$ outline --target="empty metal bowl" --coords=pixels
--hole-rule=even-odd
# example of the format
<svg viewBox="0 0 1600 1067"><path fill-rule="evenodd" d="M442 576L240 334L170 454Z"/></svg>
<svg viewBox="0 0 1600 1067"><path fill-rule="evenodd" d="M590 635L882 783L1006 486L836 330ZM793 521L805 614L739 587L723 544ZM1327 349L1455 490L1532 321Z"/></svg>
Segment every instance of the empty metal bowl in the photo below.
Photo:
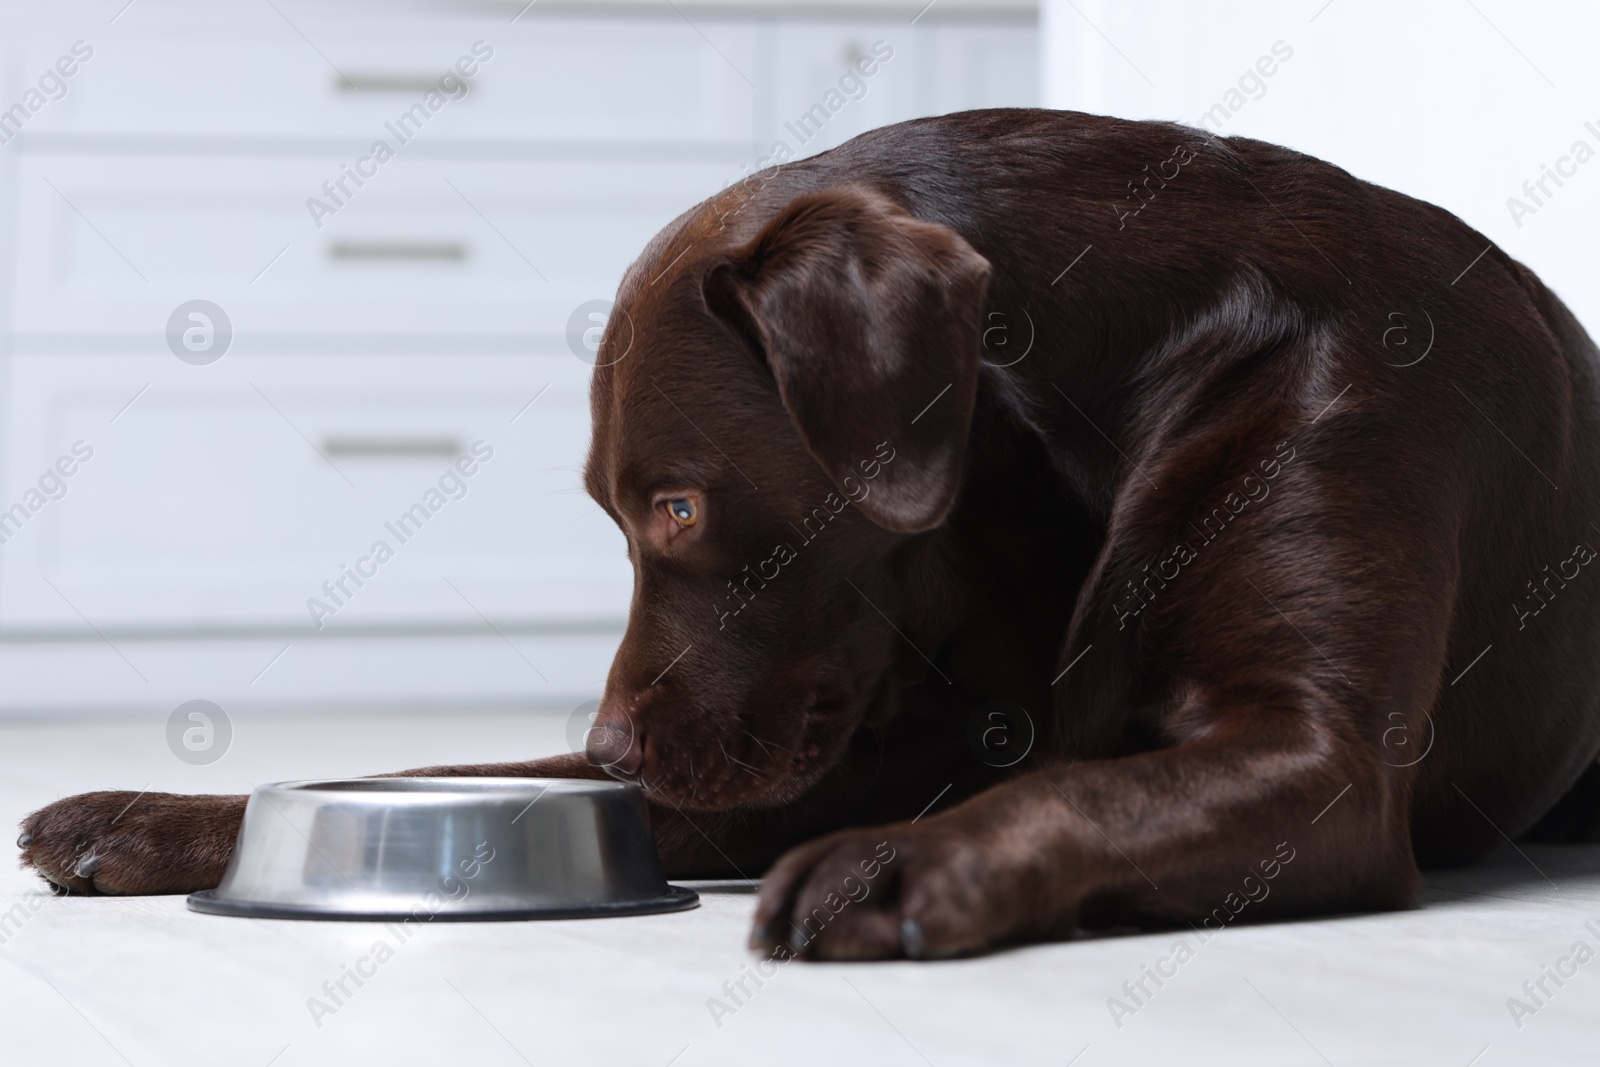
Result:
<svg viewBox="0 0 1600 1067"><path fill-rule="evenodd" d="M666 884L648 824L648 812L640 790L625 783L582 780L501 778L376 778L275 783L258 787L248 802L235 851L218 888L189 895L189 908L206 913L256 917L356 920L473 920L620 916L679 910L696 905L696 892Z"/></svg>

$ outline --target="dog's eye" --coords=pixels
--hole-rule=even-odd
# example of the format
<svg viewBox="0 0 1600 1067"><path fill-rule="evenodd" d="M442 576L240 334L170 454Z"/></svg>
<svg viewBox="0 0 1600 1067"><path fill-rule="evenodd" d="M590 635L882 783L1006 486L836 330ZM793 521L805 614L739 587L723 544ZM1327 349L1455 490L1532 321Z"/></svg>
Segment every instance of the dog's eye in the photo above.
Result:
<svg viewBox="0 0 1600 1067"><path fill-rule="evenodd" d="M680 527L691 527L697 522L697 509L694 501L689 498L674 498L665 502L670 514Z"/></svg>

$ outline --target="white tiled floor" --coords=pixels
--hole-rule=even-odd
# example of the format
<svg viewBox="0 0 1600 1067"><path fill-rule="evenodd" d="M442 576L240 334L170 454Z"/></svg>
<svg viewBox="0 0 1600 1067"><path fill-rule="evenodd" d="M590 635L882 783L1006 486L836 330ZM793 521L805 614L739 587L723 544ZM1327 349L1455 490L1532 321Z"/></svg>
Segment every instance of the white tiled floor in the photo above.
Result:
<svg viewBox="0 0 1600 1067"><path fill-rule="evenodd" d="M743 891L704 892L699 910L658 917L538 923L427 926L319 1028L306 1002L385 933L371 925L240 920L190 914L180 898L52 899L19 870L0 870L0 909L21 903L26 920L0 934L0 1063L262 1066L349 1063L597 1064L655 1067L725 1064L1069 1064L1367 1064L1421 1065L1594 1064L1600 1044L1600 959L1587 963L1518 1028L1506 1001L1581 940L1599 951L1600 905L1600 849L1507 848L1473 871L1433 872L1421 911L1228 929L1204 946L1133 1015L1114 1023L1106 1001L1172 947L1176 934L1108 938L1025 949L953 964L787 965L731 1015L714 1021L707 1002L754 960L742 947L754 897ZM477 761L560 750L565 715L341 719L236 718L232 751L212 767L188 767L166 751L163 719L0 725L0 823L63 794L93 788L244 791L252 781L384 771L431 761Z"/></svg>

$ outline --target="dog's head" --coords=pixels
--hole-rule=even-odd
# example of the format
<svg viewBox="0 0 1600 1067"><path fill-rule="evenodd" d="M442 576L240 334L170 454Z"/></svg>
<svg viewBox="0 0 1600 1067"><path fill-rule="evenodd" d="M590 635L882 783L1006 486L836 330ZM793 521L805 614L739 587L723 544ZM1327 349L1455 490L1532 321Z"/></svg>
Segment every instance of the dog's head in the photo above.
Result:
<svg viewBox="0 0 1600 1067"><path fill-rule="evenodd" d="M586 469L587 489L626 533L635 579L629 622L587 744L590 759L674 805L702 810L781 805L801 795L838 761L856 728L891 702L898 590L890 559L898 544L943 522L957 497L978 380L981 312L990 265L956 231L916 219L885 198L851 187L779 198L746 182L691 212L656 239L625 277L602 343L592 386L593 439Z"/></svg>

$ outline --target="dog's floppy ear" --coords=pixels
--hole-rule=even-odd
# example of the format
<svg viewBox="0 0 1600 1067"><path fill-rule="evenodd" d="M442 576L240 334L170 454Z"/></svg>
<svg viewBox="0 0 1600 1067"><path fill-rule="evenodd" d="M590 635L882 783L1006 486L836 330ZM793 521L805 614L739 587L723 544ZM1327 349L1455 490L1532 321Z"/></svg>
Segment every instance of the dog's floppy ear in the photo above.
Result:
<svg viewBox="0 0 1600 1067"><path fill-rule="evenodd" d="M707 278L707 302L759 348L776 380L780 396L806 447L835 483L878 525L900 532L922 532L942 522L956 498L972 415L979 367L981 313L990 266L958 233L944 226L918 220L888 200L854 187L807 194L792 201L750 243Z"/></svg>

